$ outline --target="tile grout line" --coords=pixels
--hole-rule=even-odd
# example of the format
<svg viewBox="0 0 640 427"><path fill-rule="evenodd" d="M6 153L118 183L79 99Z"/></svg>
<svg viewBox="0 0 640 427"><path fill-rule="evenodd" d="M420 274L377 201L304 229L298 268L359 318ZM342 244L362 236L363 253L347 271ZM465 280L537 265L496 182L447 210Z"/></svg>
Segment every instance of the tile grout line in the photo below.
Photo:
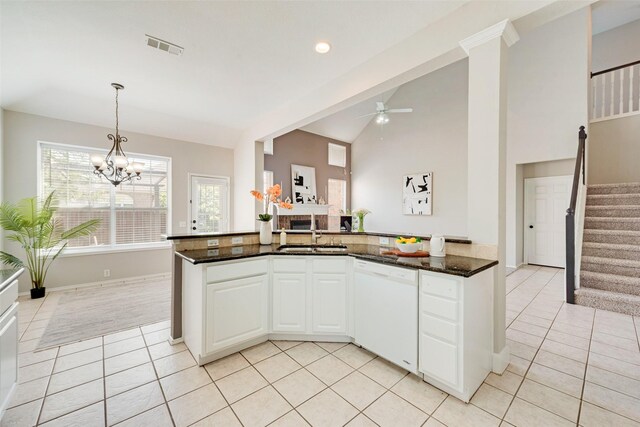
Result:
<svg viewBox="0 0 640 427"><path fill-rule="evenodd" d="M139 327L142 338L145 345L144 349L146 350L151 366L154 371L156 377L155 381L156 381L160 390L164 401L164 405L166 408L172 423L174 427L176 426L176 424L169 406L164 390L160 381L160 378L157 371L155 364L148 347L147 341L141 327ZM145 411L139 414L135 414L132 418L141 414L148 411ZM149 410L156 408L156 407L148 409ZM194 357L190 352L192 358ZM177 355L182 352L178 352ZM126 421L122 420L121 422ZM137 365L140 366L142 365Z"/></svg>
<svg viewBox="0 0 640 427"><path fill-rule="evenodd" d="M509 422L505 419L514 402L521 387L527 377L527 375L533 364L535 359L539 352L543 344L545 339L552 327L555 320L562 309L567 303L563 303L558 309L555 316L551 323L543 340L533 356L527 369L522 377L522 380L514 393L512 398L501 420L503 422ZM536 294L526 306L522 309L521 313L525 311L527 307L531 305L540 294L543 290L547 288L555 276L554 274L549 280ZM560 416L556 414L543 408L539 408L544 410L557 416ZM537 407L539 405L532 404ZM531 404L533 403L526 401Z"/></svg>
<svg viewBox="0 0 640 427"><path fill-rule="evenodd" d="M594 313L592 323L592 328L591 335L589 341L589 347L587 351L587 358L585 362L584 378L581 390L580 399L580 404L578 408L578 415L576 425L579 425L581 415L582 407L584 403L584 391L586 386L587 380L587 370L588 372L591 345L593 339L593 335L595 327L597 313L597 309L594 308Z"/></svg>

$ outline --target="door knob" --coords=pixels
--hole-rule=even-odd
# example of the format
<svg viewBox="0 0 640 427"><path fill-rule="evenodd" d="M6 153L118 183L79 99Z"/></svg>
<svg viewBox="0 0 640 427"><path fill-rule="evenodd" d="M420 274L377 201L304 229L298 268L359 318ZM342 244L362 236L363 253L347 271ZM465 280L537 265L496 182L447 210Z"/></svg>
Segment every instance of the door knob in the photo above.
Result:
<svg viewBox="0 0 640 427"><path fill-rule="evenodd" d="M195 225L193 228L192 226L192 230L196 230L196 229Z"/></svg>
<svg viewBox="0 0 640 427"><path fill-rule="evenodd" d="M529 225L529 228L532 229L535 227L533 225Z"/></svg>
<svg viewBox="0 0 640 427"><path fill-rule="evenodd" d="M192 223L195 224L196 222L195 218L193 221L192 219Z"/></svg>

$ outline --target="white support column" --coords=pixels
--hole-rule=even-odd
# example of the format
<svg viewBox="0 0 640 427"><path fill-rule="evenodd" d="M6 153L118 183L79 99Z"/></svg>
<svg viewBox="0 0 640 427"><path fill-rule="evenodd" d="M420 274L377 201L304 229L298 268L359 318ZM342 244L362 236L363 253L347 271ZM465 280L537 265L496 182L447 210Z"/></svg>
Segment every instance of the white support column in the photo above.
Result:
<svg viewBox="0 0 640 427"><path fill-rule="evenodd" d="M509 351L506 345L505 327L506 305L505 274L506 250L506 128L507 49L520 38L509 20L505 20L459 42L469 56L468 146L468 236L475 243L495 247L499 262L494 279L494 316L493 371L502 373L509 363Z"/></svg>

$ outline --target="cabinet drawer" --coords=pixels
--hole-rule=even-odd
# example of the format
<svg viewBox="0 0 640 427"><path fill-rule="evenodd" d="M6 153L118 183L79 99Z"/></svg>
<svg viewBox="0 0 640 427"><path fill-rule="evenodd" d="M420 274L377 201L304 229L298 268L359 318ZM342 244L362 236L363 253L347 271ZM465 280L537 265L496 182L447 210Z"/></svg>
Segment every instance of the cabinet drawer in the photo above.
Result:
<svg viewBox="0 0 640 427"><path fill-rule="evenodd" d="M425 274L421 274L421 292L452 299L458 299L458 289L459 281L455 279L451 278L438 277Z"/></svg>
<svg viewBox="0 0 640 427"><path fill-rule="evenodd" d="M434 317L423 312L420 316L420 331L429 335L454 344L458 344L458 327L456 323Z"/></svg>
<svg viewBox="0 0 640 427"><path fill-rule="evenodd" d="M421 333L420 342L420 371L427 375L444 382L457 388L458 382L458 350L457 346L439 340Z"/></svg>
<svg viewBox="0 0 640 427"><path fill-rule="evenodd" d="M0 316L17 300L18 294L18 280L14 281L0 293Z"/></svg>
<svg viewBox="0 0 640 427"><path fill-rule="evenodd" d="M286 256L287 257L277 257L273 258L273 272L306 272L307 259L303 258Z"/></svg>
<svg viewBox="0 0 640 427"><path fill-rule="evenodd" d="M326 259L313 259L313 273L346 273L347 265L347 259L343 258L335 258L331 257Z"/></svg>
<svg viewBox="0 0 640 427"><path fill-rule="evenodd" d="M230 280L243 277L248 277L266 274L268 273L268 263L266 259L260 259L262 260L243 261L235 263L216 266L207 267L207 283L212 283Z"/></svg>
<svg viewBox="0 0 640 427"><path fill-rule="evenodd" d="M425 313L451 320L455 322L458 318L458 303L455 301L429 295L422 294L420 297L420 310Z"/></svg>

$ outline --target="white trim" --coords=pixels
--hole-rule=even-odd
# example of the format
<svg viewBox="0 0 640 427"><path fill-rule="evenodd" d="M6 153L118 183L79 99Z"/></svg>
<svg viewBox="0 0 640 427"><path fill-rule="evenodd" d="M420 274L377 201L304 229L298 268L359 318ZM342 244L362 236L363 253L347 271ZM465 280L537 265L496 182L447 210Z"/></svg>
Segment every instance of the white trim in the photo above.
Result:
<svg viewBox="0 0 640 427"><path fill-rule="evenodd" d="M155 242L147 244L124 244L116 246L104 245L106 246L97 246L77 247L65 249L59 257L64 258L68 257L85 256L126 252L137 252L155 250L170 249L172 246L171 242L166 241L162 242Z"/></svg>
<svg viewBox="0 0 640 427"><path fill-rule="evenodd" d="M505 371L508 366L510 362L510 349L506 344L503 349L498 353L493 353L492 362L492 371L500 375Z"/></svg>
<svg viewBox="0 0 640 427"><path fill-rule="evenodd" d="M631 111L633 112L629 112L600 118L592 119L591 118L590 123L595 123L604 121L611 120L628 117L640 114L640 111Z"/></svg>
<svg viewBox="0 0 640 427"><path fill-rule="evenodd" d="M473 48L483 44L495 38L502 37L508 48L519 40L519 35L509 19L506 19L475 34L459 42L460 46L464 49L468 56L470 51Z"/></svg>
<svg viewBox="0 0 640 427"><path fill-rule="evenodd" d="M163 273L139 276L135 276L121 279L114 279L106 281L90 282L82 284L64 286L48 287L47 288L48 293L86 288L103 287L108 287L118 285L132 284L154 280L169 280L173 277L171 272ZM30 295L30 291L19 293L19 296L26 296Z"/></svg>
<svg viewBox="0 0 640 427"><path fill-rule="evenodd" d="M193 177L199 177L215 179L221 179L226 181L227 188L226 213L226 217L225 226L226 230L220 231L225 233L230 231L231 211L231 194L230 177L221 175L213 175L194 173L188 172L188 187L187 198L188 212L187 231L191 232L192 217L192 181Z"/></svg>

